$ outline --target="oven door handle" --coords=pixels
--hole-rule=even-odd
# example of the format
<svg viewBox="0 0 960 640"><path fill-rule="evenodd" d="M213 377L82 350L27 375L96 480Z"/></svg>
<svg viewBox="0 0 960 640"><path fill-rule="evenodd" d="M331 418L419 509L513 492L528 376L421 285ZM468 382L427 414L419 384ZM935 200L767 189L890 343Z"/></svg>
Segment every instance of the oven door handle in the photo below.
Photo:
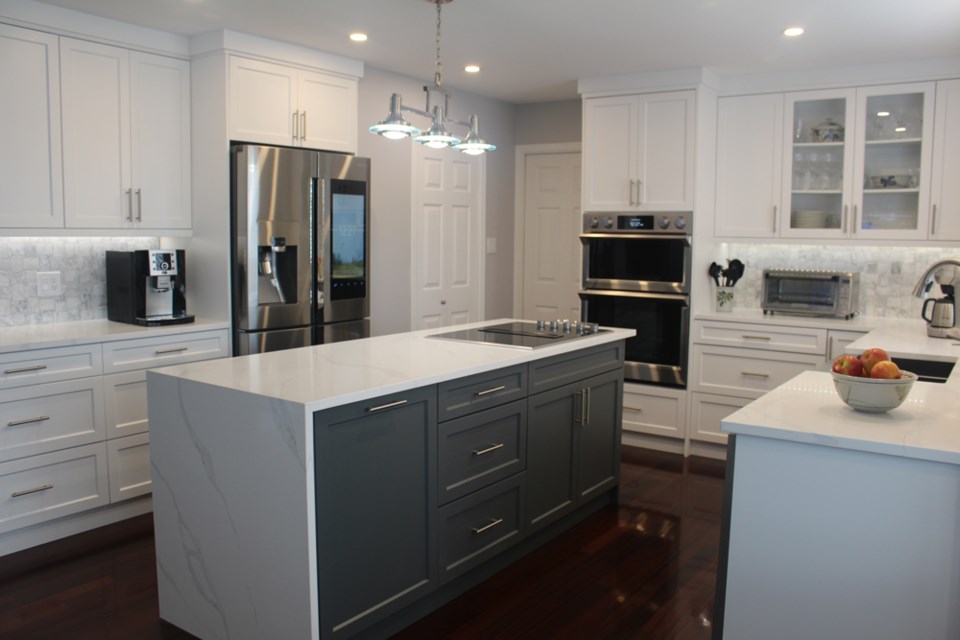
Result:
<svg viewBox="0 0 960 640"><path fill-rule="evenodd" d="M578 291L578 296L604 296L634 298L646 299L667 300L681 302L687 307L689 295L685 294L667 294L636 292L632 291L614 290L587 289Z"/></svg>
<svg viewBox="0 0 960 640"><path fill-rule="evenodd" d="M636 239L640 240L644 239L679 240L683 240L688 246L692 245L691 237L686 234L645 234L623 233L585 233L578 236L583 241L591 239L608 239L631 240Z"/></svg>

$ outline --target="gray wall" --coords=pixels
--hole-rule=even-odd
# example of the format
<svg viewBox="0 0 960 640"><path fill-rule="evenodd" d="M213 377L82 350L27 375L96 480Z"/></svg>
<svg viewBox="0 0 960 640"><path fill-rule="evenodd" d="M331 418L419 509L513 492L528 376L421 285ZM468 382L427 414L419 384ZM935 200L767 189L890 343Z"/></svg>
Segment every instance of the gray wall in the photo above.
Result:
<svg viewBox="0 0 960 640"><path fill-rule="evenodd" d="M517 145L574 142L582 142L582 101L577 99L567 101L525 104L516 106L516 129L514 141Z"/></svg>

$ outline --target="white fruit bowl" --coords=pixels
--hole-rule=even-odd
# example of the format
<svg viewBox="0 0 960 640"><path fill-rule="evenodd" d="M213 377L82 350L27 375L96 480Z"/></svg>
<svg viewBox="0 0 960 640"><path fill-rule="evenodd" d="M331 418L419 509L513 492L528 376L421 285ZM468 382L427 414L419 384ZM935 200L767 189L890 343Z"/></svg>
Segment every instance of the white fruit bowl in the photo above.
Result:
<svg viewBox="0 0 960 640"><path fill-rule="evenodd" d="M917 378L916 374L906 371L901 371L901 377L897 379L878 379L850 376L831 372L836 390L840 398L848 405L857 411L872 413L881 413L899 407L909 394L912 387Z"/></svg>

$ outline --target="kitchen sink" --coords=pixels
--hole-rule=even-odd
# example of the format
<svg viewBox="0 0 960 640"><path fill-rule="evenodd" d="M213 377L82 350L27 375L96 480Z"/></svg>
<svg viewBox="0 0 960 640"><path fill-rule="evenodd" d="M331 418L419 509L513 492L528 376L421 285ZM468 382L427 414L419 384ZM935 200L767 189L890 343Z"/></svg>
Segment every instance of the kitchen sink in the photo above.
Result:
<svg viewBox="0 0 960 640"><path fill-rule="evenodd" d="M943 383L947 380L956 363L956 359L948 361L921 360L917 359L893 357L892 359L900 368L917 374L920 381Z"/></svg>

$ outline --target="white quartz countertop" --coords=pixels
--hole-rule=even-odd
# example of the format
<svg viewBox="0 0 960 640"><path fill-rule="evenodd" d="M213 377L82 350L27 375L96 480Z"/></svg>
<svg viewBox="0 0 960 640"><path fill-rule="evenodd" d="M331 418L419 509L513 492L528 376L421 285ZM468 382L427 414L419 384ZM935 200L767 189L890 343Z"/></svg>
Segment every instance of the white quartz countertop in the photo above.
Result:
<svg viewBox="0 0 960 640"><path fill-rule="evenodd" d="M956 366L946 383L916 382L907 398L901 406L886 413L876 414L858 412L843 403L835 392L831 374L825 371L811 371L803 373L722 420L722 430L726 432L956 464L960 464L960 366ZM886 323L847 346L848 353L858 353L867 348L882 347L893 357L947 361L960 359L960 341L954 339L928 338L923 320Z"/></svg>
<svg viewBox="0 0 960 640"><path fill-rule="evenodd" d="M751 323L835 330L844 330L864 332L882 328L888 328L925 326L921 319L889 318L857 315L851 319L781 314L764 314L760 308L736 308L729 312L720 312L712 311L695 314L693 320L721 321L737 323Z"/></svg>
<svg viewBox="0 0 960 640"><path fill-rule="evenodd" d="M426 337L435 334L510 321L501 319L443 328L410 332L254 355L186 364L153 370L151 374L165 375L232 389L304 405L306 411L315 411L519 364L621 340L635 335L635 331L611 328L605 332L534 349L524 349L484 343L461 342Z"/></svg>
<svg viewBox="0 0 960 640"><path fill-rule="evenodd" d="M104 319L61 323L54 323L4 327L0 327L0 354L32 349L50 348L179 334L194 331L226 329L230 326L228 322L196 318L194 323L149 327L109 321Z"/></svg>

